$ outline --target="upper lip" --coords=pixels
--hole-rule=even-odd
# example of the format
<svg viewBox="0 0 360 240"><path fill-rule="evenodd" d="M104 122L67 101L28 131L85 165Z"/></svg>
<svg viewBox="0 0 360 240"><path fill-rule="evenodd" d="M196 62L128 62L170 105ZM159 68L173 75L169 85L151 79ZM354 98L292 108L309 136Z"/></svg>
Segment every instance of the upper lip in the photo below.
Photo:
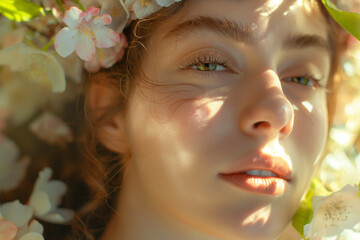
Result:
<svg viewBox="0 0 360 240"><path fill-rule="evenodd" d="M284 179L290 181L292 176L292 171L290 167L288 162L282 157L270 155L262 153L257 153L245 159L241 159L238 161L226 171L219 174L222 175L229 175L243 173L247 171L256 169L261 170L266 170L271 171L278 175L279 177Z"/></svg>

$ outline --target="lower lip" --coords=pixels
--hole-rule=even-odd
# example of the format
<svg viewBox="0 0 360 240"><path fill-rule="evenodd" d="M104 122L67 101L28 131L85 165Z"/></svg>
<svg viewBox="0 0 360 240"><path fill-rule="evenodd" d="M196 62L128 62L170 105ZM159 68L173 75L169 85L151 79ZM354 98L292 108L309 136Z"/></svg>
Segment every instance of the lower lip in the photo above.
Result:
<svg viewBox="0 0 360 240"><path fill-rule="evenodd" d="M220 174L221 178L230 183L242 189L252 192L270 195L280 195L284 193L286 189L287 180L281 178L275 177L264 177L254 176L242 173L237 174Z"/></svg>

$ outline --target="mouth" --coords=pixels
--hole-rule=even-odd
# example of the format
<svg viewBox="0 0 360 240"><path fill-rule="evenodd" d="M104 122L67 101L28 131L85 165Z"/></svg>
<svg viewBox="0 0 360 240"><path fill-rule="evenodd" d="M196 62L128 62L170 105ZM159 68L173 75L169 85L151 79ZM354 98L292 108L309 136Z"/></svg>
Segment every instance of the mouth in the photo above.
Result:
<svg viewBox="0 0 360 240"><path fill-rule="evenodd" d="M238 161L242 164L240 168L234 167L230 171L219 174L220 178L236 187L250 192L269 195L279 195L283 194L286 190L287 185L291 182L291 170L285 159L268 155L260 154L247 161Z"/></svg>

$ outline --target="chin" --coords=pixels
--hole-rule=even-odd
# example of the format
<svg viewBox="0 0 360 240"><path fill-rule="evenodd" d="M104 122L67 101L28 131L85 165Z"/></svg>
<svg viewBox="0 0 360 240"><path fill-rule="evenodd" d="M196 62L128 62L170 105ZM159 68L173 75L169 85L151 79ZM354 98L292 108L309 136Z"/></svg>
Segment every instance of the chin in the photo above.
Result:
<svg viewBox="0 0 360 240"><path fill-rule="evenodd" d="M287 224L283 225L281 224L274 223L270 224L263 225L259 224L256 224L249 228L244 228L242 227L240 231L238 231L231 236L226 236L219 239L226 240L253 240L251 239L258 240L268 240L277 239L284 231L287 226Z"/></svg>
<svg viewBox="0 0 360 240"><path fill-rule="evenodd" d="M236 217L228 218L226 222L222 222L218 221L217 226L221 225L224 227L219 227L208 230L213 231L218 231L216 232L208 232L212 235L216 237L216 239L227 240L268 240L277 239L285 230L291 221L291 217L285 207L281 213L277 212L278 213L273 212L267 217L261 217L261 212L251 214L244 218L241 218L241 220L236 220Z"/></svg>

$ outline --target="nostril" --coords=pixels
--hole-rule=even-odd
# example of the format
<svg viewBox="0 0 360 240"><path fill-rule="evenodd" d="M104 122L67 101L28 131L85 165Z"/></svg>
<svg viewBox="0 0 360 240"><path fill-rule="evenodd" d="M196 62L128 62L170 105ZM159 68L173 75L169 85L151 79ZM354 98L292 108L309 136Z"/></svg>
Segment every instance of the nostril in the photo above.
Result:
<svg viewBox="0 0 360 240"><path fill-rule="evenodd" d="M270 127L270 123L266 121L258 121L260 122L256 122L253 126L255 129L258 128L268 128Z"/></svg>

